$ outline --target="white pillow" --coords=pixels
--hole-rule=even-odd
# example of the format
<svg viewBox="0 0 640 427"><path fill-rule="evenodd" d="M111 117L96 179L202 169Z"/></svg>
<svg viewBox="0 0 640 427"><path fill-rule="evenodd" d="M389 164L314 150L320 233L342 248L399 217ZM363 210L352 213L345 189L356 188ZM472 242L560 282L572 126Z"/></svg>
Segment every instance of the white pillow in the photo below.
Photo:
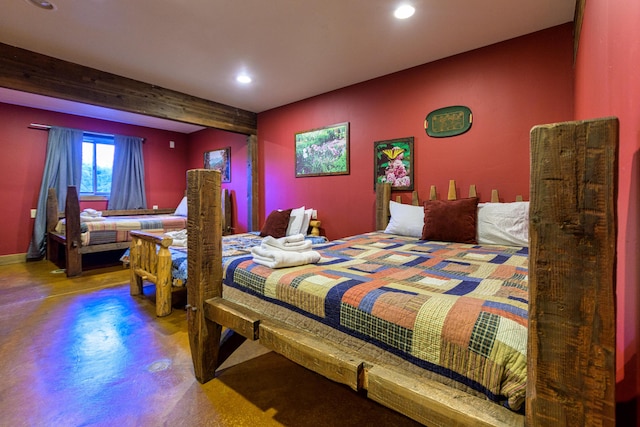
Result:
<svg viewBox="0 0 640 427"><path fill-rule="evenodd" d="M286 233L286 236L290 236L292 235L299 234L304 218L305 207L303 206L299 208L292 209L289 220L289 222Z"/></svg>
<svg viewBox="0 0 640 427"><path fill-rule="evenodd" d="M419 238L421 238L424 224L424 206L417 206L390 201L389 209L390 209L391 218L389 223L384 232L387 233Z"/></svg>
<svg viewBox="0 0 640 427"><path fill-rule="evenodd" d="M182 198L182 199L175 211L173 215L187 217L188 215L187 202L187 198L186 196Z"/></svg>
<svg viewBox="0 0 640 427"><path fill-rule="evenodd" d="M513 202L511 203L482 203L478 205L478 213L477 240L479 244L490 244L514 246L528 246L529 228L529 202Z"/></svg>
<svg viewBox="0 0 640 427"><path fill-rule="evenodd" d="M299 232L304 235L307 235L308 233L309 224L312 216L313 209L305 209L302 224Z"/></svg>

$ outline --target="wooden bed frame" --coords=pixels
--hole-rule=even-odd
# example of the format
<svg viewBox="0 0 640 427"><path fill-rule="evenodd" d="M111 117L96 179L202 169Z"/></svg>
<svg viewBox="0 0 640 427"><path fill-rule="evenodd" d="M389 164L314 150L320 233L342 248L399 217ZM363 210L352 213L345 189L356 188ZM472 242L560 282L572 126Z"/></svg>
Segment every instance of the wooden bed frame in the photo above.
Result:
<svg viewBox="0 0 640 427"><path fill-rule="evenodd" d="M162 317L172 313L172 293L184 289L183 283L175 283L172 274L172 259L169 247L173 243L173 239L162 234L152 233L136 230L129 232L132 238L131 242L126 244L130 247L129 261L130 275L130 295L135 296L143 294L143 285L145 281L150 282L156 285L156 316ZM232 212L231 193L226 189L221 190L220 206L223 235L232 234Z"/></svg>
<svg viewBox="0 0 640 427"><path fill-rule="evenodd" d="M76 186L68 186L64 214L60 213L55 188L50 188L47 195L46 214L47 258L60 267L65 268L67 277L74 277L82 274L82 255L85 254L128 249L131 242L119 242L85 246L81 245L81 232L80 209L78 194ZM163 215L175 213L175 208L166 208L164 209L107 210L102 211L102 216L107 217L141 215ZM231 220L232 216L231 194L225 189L223 193L222 205L224 210L222 227L225 233L231 233L233 229ZM55 228L60 218L66 218L65 234L56 233Z"/></svg>
<svg viewBox="0 0 640 427"><path fill-rule="evenodd" d="M95 245L81 246L80 211L78 194L75 186L68 186L64 214L59 213L56 191L52 188L48 189L47 202L47 211L46 230L47 242L46 246L47 258L60 267L65 267L67 277L79 276L82 272L82 255L85 254L125 249L129 247L129 242L120 242ZM172 214L176 209L137 209L135 210L108 210L102 211L102 216L152 215ZM65 234L56 233L55 228L60 218L66 218Z"/></svg>
<svg viewBox="0 0 640 427"><path fill-rule="evenodd" d="M196 378L203 383L215 377L216 368L225 351L220 339L223 326L247 338L255 340L299 364L356 390L366 390L368 397L426 425L511 426L517 425L554 426L615 425L615 273L618 123L615 118L537 126L531 132L530 226L528 371L526 416L518 415L496 404L432 381L418 380L391 367L369 363L366 354L359 354L224 299L222 292L220 197L220 174L205 170L188 171L188 293L187 316L191 350ZM377 224L382 224L389 195L389 191L377 195Z"/></svg>

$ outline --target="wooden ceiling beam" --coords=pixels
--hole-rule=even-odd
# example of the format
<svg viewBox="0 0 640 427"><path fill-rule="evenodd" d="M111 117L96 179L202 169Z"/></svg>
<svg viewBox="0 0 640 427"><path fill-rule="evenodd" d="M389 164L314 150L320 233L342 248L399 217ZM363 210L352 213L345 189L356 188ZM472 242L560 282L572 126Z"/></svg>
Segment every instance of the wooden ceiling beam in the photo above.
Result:
<svg viewBox="0 0 640 427"><path fill-rule="evenodd" d="M254 136L257 132L257 115L251 112L113 74L0 43L0 87L108 108L245 134Z"/></svg>

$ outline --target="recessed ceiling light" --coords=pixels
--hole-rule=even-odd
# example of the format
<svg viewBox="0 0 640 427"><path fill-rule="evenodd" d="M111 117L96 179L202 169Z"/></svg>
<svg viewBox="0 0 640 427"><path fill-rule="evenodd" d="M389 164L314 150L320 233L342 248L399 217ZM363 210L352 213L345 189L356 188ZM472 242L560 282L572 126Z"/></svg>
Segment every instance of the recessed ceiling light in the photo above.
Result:
<svg viewBox="0 0 640 427"><path fill-rule="evenodd" d="M406 19L412 16L415 12L415 8L410 5L406 4L398 7L394 12L394 16L398 19Z"/></svg>
<svg viewBox="0 0 640 427"><path fill-rule="evenodd" d="M24 0L31 4L39 8L47 10L52 10L56 9L56 6L52 3L47 1L41 0Z"/></svg>
<svg viewBox="0 0 640 427"><path fill-rule="evenodd" d="M245 84L251 83L252 80L250 76L246 74L240 74L236 77L236 81L240 83Z"/></svg>

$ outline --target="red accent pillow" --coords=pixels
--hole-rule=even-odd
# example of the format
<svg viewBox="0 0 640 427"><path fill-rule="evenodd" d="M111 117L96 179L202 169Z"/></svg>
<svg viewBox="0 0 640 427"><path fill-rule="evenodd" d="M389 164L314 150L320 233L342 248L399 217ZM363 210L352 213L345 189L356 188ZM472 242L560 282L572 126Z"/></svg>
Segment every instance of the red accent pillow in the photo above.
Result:
<svg viewBox="0 0 640 427"><path fill-rule="evenodd" d="M290 216L292 209L279 211L277 210L272 211L267 218L263 227L261 230L260 235L262 237L270 236L277 238L285 237L289 222Z"/></svg>
<svg viewBox="0 0 640 427"><path fill-rule="evenodd" d="M477 212L478 198L469 198L450 201L436 200L424 201L424 224L421 238L424 240L433 240L451 242L476 244L477 220Z"/></svg>

